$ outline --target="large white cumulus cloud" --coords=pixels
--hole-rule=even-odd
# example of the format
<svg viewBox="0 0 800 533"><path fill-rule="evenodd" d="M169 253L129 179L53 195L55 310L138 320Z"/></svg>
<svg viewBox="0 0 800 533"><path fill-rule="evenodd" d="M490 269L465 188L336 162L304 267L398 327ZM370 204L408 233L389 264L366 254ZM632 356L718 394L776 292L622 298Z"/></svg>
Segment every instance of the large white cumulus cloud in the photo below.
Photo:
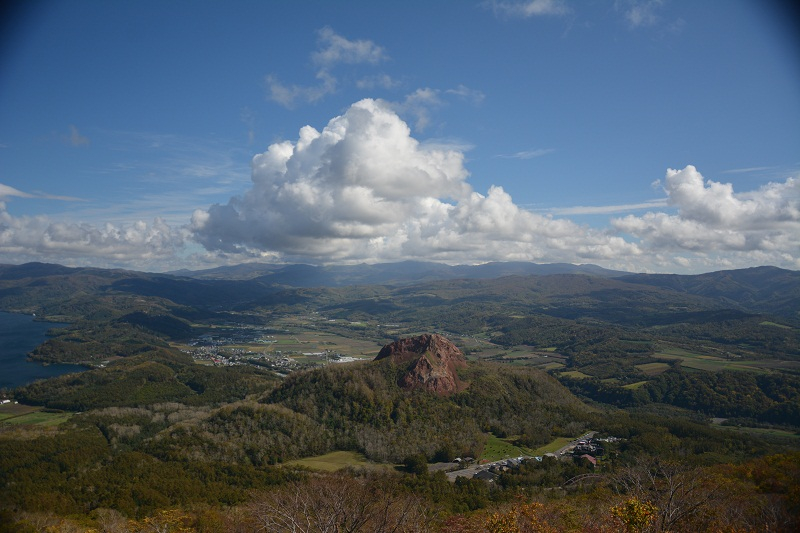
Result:
<svg viewBox="0 0 800 533"><path fill-rule="evenodd" d="M15 216L6 209L5 201L79 201L74 197L25 192L0 183L0 263L40 261L159 270L206 267L252 260L322 263L391 262L412 259L464 264L488 261L514 261L591 263L632 271L695 272L769 264L800 270L800 176L747 191L734 191L734 185L706 179L692 166L668 171L660 183L667 200L622 206L595 207L594 214L651 209L645 214L613 218L603 227L592 227L524 209L499 185L484 192L472 190L462 151L457 146L419 142L391 103L367 99L356 103L320 130L303 126L296 140L276 142L252 159L251 188L224 203L196 210L183 227L156 217L150 224L136 218L113 224L101 222L91 210L84 212L89 222L57 220L49 216Z"/></svg>
<svg viewBox="0 0 800 533"><path fill-rule="evenodd" d="M577 261L602 259L639 254L638 246L613 235L520 209L500 187L492 187L486 196L471 190L461 151L422 143L412 137L408 125L384 102L368 99L353 104L344 114L331 120L321 132L309 126L301 129L297 141L276 143L252 160L252 188L241 196L194 213L191 226L195 239L208 249L233 254L268 254L277 252L288 260L331 261L388 261L413 258L465 263L501 259Z"/></svg>
<svg viewBox="0 0 800 533"><path fill-rule="evenodd" d="M143 268L169 260L183 247L185 230L173 228L159 218L148 224L143 221L122 225L108 223L101 225L59 221L55 221L46 216L13 216L7 210L4 202L0 201L0 258L13 258L13 262L41 260L62 262L66 264L74 262L83 263L89 260L92 264L100 266L125 264L131 267Z"/></svg>
<svg viewBox="0 0 800 533"><path fill-rule="evenodd" d="M615 228L643 239L652 247L662 250L683 250L699 252L751 252L772 253L796 259L800 250L800 181L791 177L782 183L768 183L757 190L736 194L731 184L705 180L695 167L690 165L681 170L668 169L663 185L668 197L668 203L678 209L678 214L648 213L640 217L631 215L611 221Z"/></svg>

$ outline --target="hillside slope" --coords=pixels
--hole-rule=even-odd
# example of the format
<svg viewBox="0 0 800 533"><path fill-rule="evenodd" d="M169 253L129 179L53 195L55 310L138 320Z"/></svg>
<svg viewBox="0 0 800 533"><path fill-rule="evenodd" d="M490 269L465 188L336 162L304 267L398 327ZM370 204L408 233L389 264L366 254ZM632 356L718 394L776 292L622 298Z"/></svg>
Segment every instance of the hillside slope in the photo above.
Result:
<svg viewBox="0 0 800 533"><path fill-rule="evenodd" d="M800 272L766 266L737 270L722 271L696 275L641 274L619 277L622 282L664 288L680 293L696 295L716 300L721 304L749 312L769 313L792 318L800 318Z"/></svg>

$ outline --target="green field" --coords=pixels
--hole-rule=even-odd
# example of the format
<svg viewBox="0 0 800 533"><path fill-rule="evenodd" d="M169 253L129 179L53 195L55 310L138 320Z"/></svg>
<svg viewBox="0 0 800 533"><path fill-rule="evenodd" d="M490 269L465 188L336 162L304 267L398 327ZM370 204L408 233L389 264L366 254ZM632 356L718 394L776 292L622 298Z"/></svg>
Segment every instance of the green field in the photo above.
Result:
<svg viewBox="0 0 800 533"><path fill-rule="evenodd" d="M563 376L574 378L582 379L587 378L591 378L592 376L576 370L572 371L561 372L562 377Z"/></svg>
<svg viewBox="0 0 800 533"><path fill-rule="evenodd" d="M778 328L787 329L793 329L792 327L785 325L769 321L764 321L760 323L760 325L778 327Z"/></svg>
<svg viewBox="0 0 800 533"><path fill-rule="evenodd" d="M760 361L744 360L740 358L725 358L717 356L690 352L674 346L670 346L659 349L661 350L653 354L653 358L671 360L681 360L681 367L707 371L732 370L760 372L765 372L764 365L765 361Z"/></svg>
<svg viewBox="0 0 800 533"><path fill-rule="evenodd" d="M491 462L507 458L518 457L524 455L530 455L530 451L516 446L512 444L506 439L502 439L490 433L483 452L479 459Z"/></svg>
<svg viewBox="0 0 800 533"><path fill-rule="evenodd" d="M37 411L41 409L40 407L36 407L23 405L19 404L9 403L7 404L0 405L0 422L10 418L16 417Z"/></svg>
<svg viewBox="0 0 800 533"><path fill-rule="evenodd" d="M43 412L41 407L35 407L16 404L7 404L0 407L0 424L23 425L57 426L70 418L73 413L59 413Z"/></svg>
<svg viewBox="0 0 800 533"><path fill-rule="evenodd" d="M370 467L387 468L387 465L378 465L367 461L364 456L358 453L349 451L336 451L324 455L306 458L285 463L290 466L297 466L319 471L332 472L348 467Z"/></svg>
<svg viewBox="0 0 800 533"><path fill-rule="evenodd" d="M299 331L291 334L277 334L273 336L276 342L268 345L252 345L251 348L259 351L270 352L278 351L319 352L328 350L352 357L374 357L382 347L373 341L347 337L333 333L316 331Z"/></svg>
<svg viewBox="0 0 800 533"><path fill-rule="evenodd" d="M560 369L565 367L566 358L560 354L554 352L555 348L535 348L528 346L520 345L509 349L487 343L470 352L470 358L472 359L496 361L511 365L529 367L541 369L547 371ZM468 339L460 338L463 341Z"/></svg>
<svg viewBox="0 0 800 533"><path fill-rule="evenodd" d="M621 388L625 389L634 390L639 388L649 382L645 380L625 385Z"/></svg>
<svg viewBox="0 0 800 533"><path fill-rule="evenodd" d="M552 453L556 451L574 440L573 438L561 437L554 440L548 444L538 448L531 453L530 455L541 456L547 453Z"/></svg>
<svg viewBox="0 0 800 533"><path fill-rule="evenodd" d="M669 369L670 367L669 363L659 362L655 362L653 363L647 363L643 364L635 365L636 368L644 374L648 376L652 376L660 374Z"/></svg>
<svg viewBox="0 0 800 533"><path fill-rule="evenodd" d="M780 437L792 439L800 439L800 433L796 432L772 428L761 428L741 426L736 426L714 425L717 427L733 431L743 432L764 437Z"/></svg>

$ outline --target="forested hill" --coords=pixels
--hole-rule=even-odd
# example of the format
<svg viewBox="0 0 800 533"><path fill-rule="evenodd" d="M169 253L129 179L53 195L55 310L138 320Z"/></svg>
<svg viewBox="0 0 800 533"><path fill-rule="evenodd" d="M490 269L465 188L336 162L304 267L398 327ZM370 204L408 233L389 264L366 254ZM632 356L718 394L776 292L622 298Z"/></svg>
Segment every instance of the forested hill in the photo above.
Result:
<svg viewBox="0 0 800 533"><path fill-rule="evenodd" d="M246 307L280 291L293 288L342 287L373 285L408 287L425 283L447 290L447 281L460 280L461 288L486 292L485 280L495 280L509 276L551 278L546 284L567 286L567 292L576 295L575 279L598 278L596 285L581 283L589 295L597 295L602 279L609 280L606 288L631 293L638 290L651 294L656 290L666 290L679 302L687 295L703 297L716 308L729 308L748 313L769 313L797 319L800 308L800 272L771 267L765 267L715 272L697 275L632 274L604 269L593 265L541 264L517 262L453 266L432 263L408 261L388 264L319 267L308 265L242 265L195 272L183 271L178 274L156 274L115 269L71 268L53 264L31 263L20 265L0 265L0 309L25 312L50 303L76 302L82 295L89 298L107 297L113 294L129 294L163 299L181 306L227 309ZM62 309L50 309L49 314L65 314Z"/></svg>
<svg viewBox="0 0 800 533"><path fill-rule="evenodd" d="M459 267L409 262L388 265L324 268L296 265L276 273L240 279L200 279L163 274L91 268L72 268L49 264L0 265L0 310L25 313L64 322L93 321L122 331L130 324L170 338L186 338L191 322L228 320L235 315L240 322L245 316L262 317L275 312L323 312L332 318L347 320L377 320L384 323L404 322L425 331L433 328L470 334L479 331L488 332L502 344L527 343L531 340L514 332L526 324L508 323L515 316L534 315L572 321L589 319L629 327L653 327L671 324L720 323L779 320L793 326L800 323L800 272L765 267L688 276L639 274L610 277L611 271L600 271L600 275L573 272L542 275L506 274L522 269L523 263L492 264L479 267ZM416 283L349 285L360 281L420 276ZM475 277L425 280L431 272L455 274L459 268ZM563 265L530 265L531 270L561 272ZM381 275L355 275L370 270ZM124 345L125 332L115 334ZM325 287L334 282L347 286ZM791 336L792 328L781 333ZM318 282L320 287L305 287Z"/></svg>
<svg viewBox="0 0 800 533"><path fill-rule="evenodd" d="M696 275L637 274L618 278L625 282L669 289L680 292L712 298L724 304L751 312L770 313L798 319L800 311L800 272L765 266L745 269L722 271Z"/></svg>

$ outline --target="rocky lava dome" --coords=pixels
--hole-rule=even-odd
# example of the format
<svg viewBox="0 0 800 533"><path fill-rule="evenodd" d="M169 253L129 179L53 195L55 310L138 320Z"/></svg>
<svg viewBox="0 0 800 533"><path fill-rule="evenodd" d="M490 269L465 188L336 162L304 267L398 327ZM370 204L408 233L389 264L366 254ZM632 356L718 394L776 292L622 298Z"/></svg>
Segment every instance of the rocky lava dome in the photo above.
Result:
<svg viewBox="0 0 800 533"><path fill-rule="evenodd" d="M384 360L388 358L392 364L406 368L405 372L400 378L398 384L405 389L422 389L441 395L448 395L463 390L467 386L458 377L457 369L466 367L466 360L463 354L451 341L437 334L427 334L416 337L405 338L384 346L374 361Z"/></svg>

